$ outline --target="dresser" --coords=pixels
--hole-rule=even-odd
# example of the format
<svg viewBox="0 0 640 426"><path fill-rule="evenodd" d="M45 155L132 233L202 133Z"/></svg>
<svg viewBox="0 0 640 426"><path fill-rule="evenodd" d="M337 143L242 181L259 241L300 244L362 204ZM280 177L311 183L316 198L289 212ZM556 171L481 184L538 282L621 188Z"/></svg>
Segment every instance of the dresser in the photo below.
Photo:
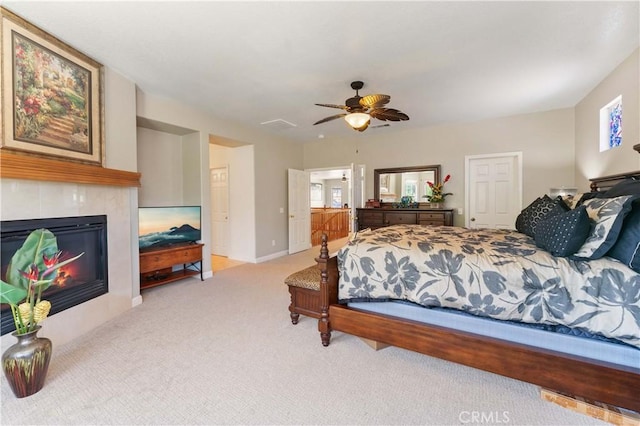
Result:
<svg viewBox="0 0 640 426"><path fill-rule="evenodd" d="M369 228L374 229L399 224L416 224L428 226L453 226L453 209L427 209L421 208L417 209L387 208L357 208L358 230Z"/></svg>

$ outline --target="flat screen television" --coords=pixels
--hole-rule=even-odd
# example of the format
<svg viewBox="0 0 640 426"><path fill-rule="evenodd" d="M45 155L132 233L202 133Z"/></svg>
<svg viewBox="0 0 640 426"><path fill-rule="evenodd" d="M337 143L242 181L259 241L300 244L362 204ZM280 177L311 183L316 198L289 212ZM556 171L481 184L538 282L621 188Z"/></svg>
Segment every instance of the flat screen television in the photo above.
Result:
<svg viewBox="0 0 640 426"><path fill-rule="evenodd" d="M139 207L139 229L138 233L140 250L148 249L195 242L201 239L201 206L170 206L168 207Z"/></svg>

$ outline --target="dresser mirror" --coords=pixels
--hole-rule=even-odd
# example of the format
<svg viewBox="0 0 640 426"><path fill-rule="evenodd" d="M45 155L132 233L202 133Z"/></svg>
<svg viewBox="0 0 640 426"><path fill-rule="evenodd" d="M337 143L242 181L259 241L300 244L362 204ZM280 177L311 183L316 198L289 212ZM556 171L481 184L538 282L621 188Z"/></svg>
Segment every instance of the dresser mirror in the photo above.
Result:
<svg viewBox="0 0 640 426"><path fill-rule="evenodd" d="M381 201L382 206L400 202L403 196L412 196L414 202L427 202L423 195L430 195L430 190L427 181L435 183L440 181L440 165L430 165L428 166L419 166L377 169L374 170L374 199Z"/></svg>

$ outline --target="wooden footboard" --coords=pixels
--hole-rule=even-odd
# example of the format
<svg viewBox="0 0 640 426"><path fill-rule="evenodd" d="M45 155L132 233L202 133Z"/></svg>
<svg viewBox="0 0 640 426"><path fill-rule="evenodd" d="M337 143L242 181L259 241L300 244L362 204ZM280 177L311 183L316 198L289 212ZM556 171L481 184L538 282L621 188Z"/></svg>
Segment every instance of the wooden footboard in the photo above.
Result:
<svg viewBox="0 0 640 426"><path fill-rule="evenodd" d="M317 260L321 273L321 316L318 324L322 345L329 346L332 331L339 331L399 347L531 383L560 392L597 401L640 412L640 368L623 367L576 356L493 338L385 315L371 313L351 308L337 303L338 274L337 259L328 255L326 238L323 238L321 253Z"/></svg>

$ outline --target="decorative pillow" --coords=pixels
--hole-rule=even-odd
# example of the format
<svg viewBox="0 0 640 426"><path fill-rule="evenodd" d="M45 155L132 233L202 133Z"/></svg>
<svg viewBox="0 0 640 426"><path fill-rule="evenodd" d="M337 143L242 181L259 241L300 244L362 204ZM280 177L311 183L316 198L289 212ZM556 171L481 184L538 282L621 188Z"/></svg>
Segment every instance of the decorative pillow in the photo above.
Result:
<svg viewBox="0 0 640 426"><path fill-rule="evenodd" d="M640 195L640 181L632 178L628 178L618 183L610 188L606 191L598 194L598 198L611 198L626 195Z"/></svg>
<svg viewBox="0 0 640 426"><path fill-rule="evenodd" d="M554 216L548 217L538 223L535 235L535 241L537 246L544 249L555 256L562 257L566 257L573 254L579 250L589 235L591 227L590 220L584 205L577 208Z"/></svg>
<svg viewBox="0 0 640 426"><path fill-rule="evenodd" d="M640 273L640 200L633 203L633 208L630 214L625 219L620 233L616 242L607 255L624 263L636 272Z"/></svg>
<svg viewBox="0 0 640 426"><path fill-rule="evenodd" d="M631 209L633 201L639 196L628 195L614 198L594 198L586 201L582 204L586 207L589 216L594 222L593 226L587 239L580 249L575 253L573 257L579 259L597 259L603 256L612 248L616 241L625 217Z"/></svg>
<svg viewBox="0 0 640 426"><path fill-rule="evenodd" d="M519 214L516 220L516 230L529 236L534 238L537 225L540 221L548 217L563 213L568 209L568 208L560 198L552 199L546 195L536 199Z"/></svg>

